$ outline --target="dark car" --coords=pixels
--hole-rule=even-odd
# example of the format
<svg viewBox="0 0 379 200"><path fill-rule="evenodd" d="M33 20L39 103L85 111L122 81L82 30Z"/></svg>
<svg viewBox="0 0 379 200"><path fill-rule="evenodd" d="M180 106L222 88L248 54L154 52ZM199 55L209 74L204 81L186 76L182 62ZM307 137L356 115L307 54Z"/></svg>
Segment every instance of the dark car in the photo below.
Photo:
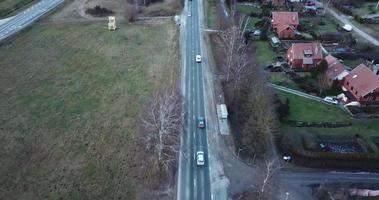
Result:
<svg viewBox="0 0 379 200"><path fill-rule="evenodd" d="M198 117L198 128L204 128L205 126L205 121L204 117Z"/></svg>

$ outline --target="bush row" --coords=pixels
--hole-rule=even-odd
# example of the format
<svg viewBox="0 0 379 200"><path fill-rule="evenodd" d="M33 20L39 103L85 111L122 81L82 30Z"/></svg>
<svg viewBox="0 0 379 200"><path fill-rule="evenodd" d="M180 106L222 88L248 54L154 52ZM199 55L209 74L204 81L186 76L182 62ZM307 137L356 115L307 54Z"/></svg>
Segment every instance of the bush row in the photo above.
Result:
<svg viewBox="0 0 379 200"><path fill-rule="evenodd" d="M350 122L302 122L291 120L289 120L288 123L291 127L307 127L324 128L338 128L351 126L353 124Z"/></svg>

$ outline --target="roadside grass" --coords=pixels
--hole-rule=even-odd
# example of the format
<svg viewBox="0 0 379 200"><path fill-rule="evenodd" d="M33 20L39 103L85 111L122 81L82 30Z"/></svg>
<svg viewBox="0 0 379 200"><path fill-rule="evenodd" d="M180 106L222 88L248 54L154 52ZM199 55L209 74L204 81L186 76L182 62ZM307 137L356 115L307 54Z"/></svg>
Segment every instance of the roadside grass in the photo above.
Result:
<svg viewBox="0 0 379 200"><path fill-rule="evenodd" d="M207 27L210 28L214 28L216 25L217 15L216 11L218 2L217 0L208 0L207 2L206 0L207 16Z"/></svg>
<svg viewBox="0 0 379 200"><path fill-rule="evenodd" d="M24 198L31 199L136 199L141 186L140 176L138 172L143 164L143 158L138 159L137 142L134 138L138 132L139 115L151 100L152 93L168 84L177 76L179 63L176 30L174 24L169 20L165 20L160 23L134 25L119 24L118 29L112 32L107 30L104 22L75 22L60 24L47 23L37 24L31 29L21 32L11 40L0 45L0 110L0 144L2 148L0 159L1 196L6 196L16 199Z"/></svg>
<svg viewBox="0 0 379 200"><path fill-rule="evenodd" d="M33 2L37 0L1 0L0 3L0 18L5 17L28 4L32 3Z"/></svg>
<svg viewBox="0 0 379 200"><path fill-rule="evenodd" d="M365 24L359 23L359 22L355 20L351 20L351 24L352 23L360 29L370 35L376 38L377 39L379 39L379 36L378 38L377 34L379 31L379 24Z"/></svg>
<svg viewBox="0 0 379 200"><path fill-rule="evenodd" d="M177 6L175 0L162 0L164 1L160 2L153 3L146 7L144 7L142 14L144 16L172 16L178 13L179 11Z"/></svg>

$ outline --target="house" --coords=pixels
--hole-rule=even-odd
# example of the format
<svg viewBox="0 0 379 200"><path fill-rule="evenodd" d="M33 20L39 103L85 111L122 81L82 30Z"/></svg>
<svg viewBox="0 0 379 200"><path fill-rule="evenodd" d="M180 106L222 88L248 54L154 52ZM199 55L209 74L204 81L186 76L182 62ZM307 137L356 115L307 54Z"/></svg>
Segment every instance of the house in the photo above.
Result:
<svg viewBox="0 0 379 200"><path fill-rule="evenodd" d="M344 77L342 87L343 92L344 96L343 100L349 103L353 102L357 102L362 105L379 104L379 76L375 75L366 65L361 64L351 71L348 75Z"/></svg>
<svg viewBox="0 0 379 200"><path fill-rule="evenodd" d="M286 0L263 0L262 3L262 4L266 5L270 3L275 6L277 6L285 4Z"/></svg>
<svg viewBox="0 0 379 200"><path fill-rule="evenodd" d="M349 74L349 72L345 67L338 59L331 55L329 55L325 57L326 62L327 60L328 65L327 72L326 70L326 75L328 79L329 84L331 84L334 82L332 81L337 81L342 82L343 78Z"/></svg>
<svg viewBox="0 0 379 200"><path fill-rule="evenodd" d="M287 62L290 66L291 68L298 69L309 70L315 67L322 59L322 49L321 44L317 42L312 42L314 43L292 43L291 47L287 50Z"/></svg>
<svg viewBox="0 0 379 200"><path fill-rule="evenodd" d="M299 23L298 13L296 12L272 12L272 29L276 31L279 38L282 38L289 39L294 37L298 27Z"/></svg>

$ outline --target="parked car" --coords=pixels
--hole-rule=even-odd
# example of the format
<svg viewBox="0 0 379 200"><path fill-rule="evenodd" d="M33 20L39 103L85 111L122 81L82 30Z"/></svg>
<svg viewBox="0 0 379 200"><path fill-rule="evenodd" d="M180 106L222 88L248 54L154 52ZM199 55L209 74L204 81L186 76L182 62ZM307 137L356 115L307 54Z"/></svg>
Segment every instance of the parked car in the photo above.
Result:
<svg viewBox="0 0 379 200"><path fill-rule="evenodd" d="M283 160L287 162L290 162L292 159L292 157L288 155L284 156L283 155Z"/></svg>
<svg viewBox="0 0 379 200"><path fill-rule="evenodd" d="M195 59L196 61L196 62L200 63L201 61L201 56L200 55L196 55Z"/></svg>
<svg viewBox="0 0 379 200"><path fill-rule="evenodd" d="M204 128L205 126L205 121L204 117L198 117L198 128Z"/></svg>
<svg viewBox="0 0 379 200"><path fill-rule="evenodd" d="M323 100L328 103L330 103L336 105L338 104L338 100L336 98L330 97L328 97L328 96L323 99Z"/></svg>
<svg viewBox="0 0 379 200"><path fill-rule="evenodd" d="M204 153L203 151L197 151L196 156L197 165L199 166L203 166L205 162Z"/></svg>

